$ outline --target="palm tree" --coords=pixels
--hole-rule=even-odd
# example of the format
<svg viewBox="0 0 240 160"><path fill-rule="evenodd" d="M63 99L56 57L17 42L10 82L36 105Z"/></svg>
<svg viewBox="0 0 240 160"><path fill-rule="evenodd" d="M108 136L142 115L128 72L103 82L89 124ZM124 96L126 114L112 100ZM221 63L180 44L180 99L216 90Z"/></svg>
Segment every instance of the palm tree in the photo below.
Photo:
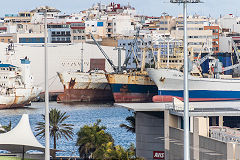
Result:
<svg viewBox="0 0 240 160"><path fill-rule="evenodd" d="M12 125L11 120L8 125L4 126L1 126L0 129L0 133L4 133L8 132L12 129Z"/></svg>
<svg viewBox="0 0 240 160"><path fill-rule="evenodd" d="M73 130L72 126L74 125L65 123L64 122L68 117L69 119L69 115L66 115L66 112L63 113L59 110L55 108L54 109L50 109L49 119L50 125L50 137L53 138L54 142L54 149L56 149L57 145L57 140L63 137L67 140L72 139L73 134ZM39 132L35 135L40 137L41 138L45 137L45 122L38 122L35 131ZM43 120L45 120L45 115L42 114Z"/></svg>
<svg viewBox="0 0 240 160"><path fill-rule="evenodd" d="M110 142L115 142L110 134L105 132L106 127L104 126L99 126L101 120L97 120L97 123L95 123L92 125L86 125L81 128L80 129L77 134L78 136L76 144L76 146L79 146L79 151L80 157L86 159L90 157L95 159L99 159L98 157L94 157L94 155L93 153L97 150L102 147L102 145L106 144Z"/></svg>
<svg viewBox="0 0 240 160"><path fill-rule="evenodd" d="M135 111L133 116L130 116L126 117L126 121L130 124L129 125L125 124L120 124L120 127L127 129L128 133L129 132L135 133L136 128L135 127L136 123L135 125L136 112Z"/></svg>
<svg viewBox="0 0 240 160"><path fill-rule="evenodd" d="M141 158L135 156L135 147L132 143L128 149L126 149L119 145L115 146L114 145L114 144L110 142L106 144L101 145L103 146L102 147L95 151L94 154L93 153L95 159L106 159L123 160L145 160Z"/></svg>

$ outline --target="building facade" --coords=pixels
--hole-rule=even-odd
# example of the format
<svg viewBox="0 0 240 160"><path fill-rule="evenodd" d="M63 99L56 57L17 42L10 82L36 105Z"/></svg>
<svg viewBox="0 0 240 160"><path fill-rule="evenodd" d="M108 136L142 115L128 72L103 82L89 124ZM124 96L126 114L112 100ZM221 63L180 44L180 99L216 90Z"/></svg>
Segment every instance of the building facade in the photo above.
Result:
<svg viewBox="0 0 240 160"><path fill-rule="evenodd" d="M48 24L48 42L51 43L71 43L71 29L69 24Z"/></svg>
<svg viewBox="0 0 240 160"><path fill-rule="evenodd" d="M86 38L85 27L85 23L83 22L69 22L66 24L69 24L71 29L71 41L72 43L76 43L85 42Z"/></svg>
<svg viewBox="0 0 240 160"><path fill-rule="evenodd" d="M218 26L204 26L204 30L212 30L212 49L214 53L215 54L219 53L219 41L220 27Z"/></svg>
<svg viewBox="0 0 240 160"><path fill-rule="evenodd" d="M193 53L194 53L196 57L199 53L204 52L211 52L212 50L212 30L204 30L204 26L208 26L209 24L208 19L204 17L196 16L189 16L187 20L187 24L188 32L187 31L188 37L188 48L193 49ZM183 40L184 29L183 20L183 16L180 16L176 18L176 29L171 31L171 36L175 38L176 39Z"/></svg>

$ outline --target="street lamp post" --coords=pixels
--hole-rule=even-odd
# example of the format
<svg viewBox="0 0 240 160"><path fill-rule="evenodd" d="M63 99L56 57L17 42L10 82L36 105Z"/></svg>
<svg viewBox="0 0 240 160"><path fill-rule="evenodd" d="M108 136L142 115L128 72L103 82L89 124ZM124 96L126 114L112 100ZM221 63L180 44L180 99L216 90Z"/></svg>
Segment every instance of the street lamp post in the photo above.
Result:
<svg viewBox="0 0 240 160"><path fill-rule="evenodd" d="M44 48L45 52L45 160L49 160L50 158L50 145L49 138L50 140L49 133L49 99L48 82L48 62L47 45L47 8L44 12L44 33L45 43Z"/></svg>
<svg viewBox="0 0 240 160"><path fill-rule="evenodd" d="M189 135L189 97L188 78L188 54L187 31L187 3L200 3L200 0L170 0L171 3L183 3L184 21L184 160L190 160L190 152Z"/></svg>
<svg viewBox="0 0 240 160"><path fill-rule="evenodd" d="M58 12L60 11L53 8L47 7L49 6L45 6L36 9L37 12L45 14L44 15L44 48L45 72L45 160L50 160L50 142L49 125L49 100L48 79L48 60L47 45L48 41L47 40L47 13L50 12Z"/></svg>

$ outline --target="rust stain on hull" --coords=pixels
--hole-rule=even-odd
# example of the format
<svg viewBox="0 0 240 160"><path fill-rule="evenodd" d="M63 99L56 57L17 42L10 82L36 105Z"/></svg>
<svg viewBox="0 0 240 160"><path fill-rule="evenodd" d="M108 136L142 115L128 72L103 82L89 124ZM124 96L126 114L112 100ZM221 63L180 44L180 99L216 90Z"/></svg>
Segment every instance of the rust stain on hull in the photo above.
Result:
<svg viewBox="0 0 240 160"><path fill-rule="evenodd" d="M113 96L111 90L93 89L65 89L64 93L59 95L58 94L57 101L58 102L68 103L73 102L93 102L110 101L114 101Z"/></svg>

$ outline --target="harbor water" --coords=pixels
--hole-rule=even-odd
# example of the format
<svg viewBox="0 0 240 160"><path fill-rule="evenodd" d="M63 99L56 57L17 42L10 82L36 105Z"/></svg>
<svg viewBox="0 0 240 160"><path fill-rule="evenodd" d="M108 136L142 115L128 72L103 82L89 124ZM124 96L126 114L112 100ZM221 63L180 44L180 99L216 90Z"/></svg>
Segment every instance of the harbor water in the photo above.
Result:
<svg viewBox="0 0 240 160"><path fill-rule="evenodd" d="M132 142L135 144L135 134L125 131L127 130L118 126L122 123L128 124L126 123L128 122L124 119L128 116L133 115L133 113L127 109L119 107L115 107L111 104L77 104L73 105L65 104L61 104L54 102L49 103L50 108L56 108L62 111L67 113L70 117L64 123L69 123L74 125L73 130L74 131L73 140L68 141L64 138L57 140L57 149L65 152L58 152L56 156L79 156L78 150L78 146L75 146L77 138L76 134L79 130L79 129L85 125L89 125L95 123L97 119L101 119L100 125L103 125L107 127L107 132L113 136L115 145L121 145L126 148L128 148ZM26 108L18 109L12 109L0 110L0 125L8 125L10 120L12 123L12 127L16 126L20 119L22 114L29 114L30 121L31 127L36 136L35 128L38 121L43 121L41 114L44 114L45 110L44 109L45 103L40 102L38 103L32 103L32 105ZM43 146L45 139L37 137L37 138ZM53 146L53 142L51 138L51 149Z"/></svg>

